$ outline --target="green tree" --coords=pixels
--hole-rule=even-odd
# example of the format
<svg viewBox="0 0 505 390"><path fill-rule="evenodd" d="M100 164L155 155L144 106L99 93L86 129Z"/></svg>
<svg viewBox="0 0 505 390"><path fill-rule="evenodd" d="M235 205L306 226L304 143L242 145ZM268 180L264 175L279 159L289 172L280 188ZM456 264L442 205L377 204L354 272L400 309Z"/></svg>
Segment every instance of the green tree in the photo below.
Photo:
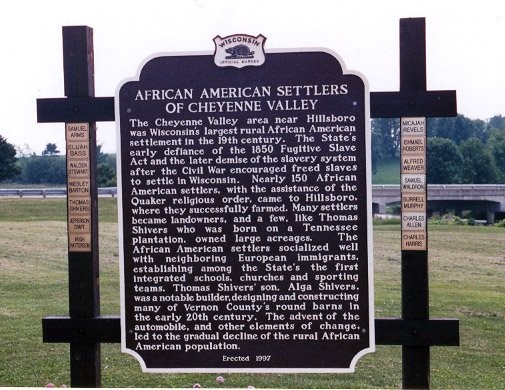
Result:
<svg viewBox="0 0 505 390"><path fill-rule="evenodd" d="M383 118L381 119L374 119L372 122L372 143L374 147L383 158L396 158L399 156L400 140L400 121L396 118Z"/></svg>
<svg viewBox="0 0 505 390"><path fill-rule="evenodd" d="M116 176L116 171L112 168L110 164L106 163L99 163L97 167L98 179L98 187L113 187L117 185Z"/></svg>
<svg viewBox="0 0 505 390"><path fill-rule="evenodd" d="M460 183L461 167L463 159L459 150L455 143L449 139L441 138L428 138L427 143L427 152L428 156L427 167L427 179L429 184L453 184Z"/></svg>
<svg viewBox="0 0 505 390"><path fill-rule="evenodd" d="M61 152L57 149L57 145L53 143L48 143L42 153L43 156L50 156L57 155Z"/></svg>
<svg viewBox="0 0 505 390"><path fill-rule="evenodd" d="M21 146L17 145L16 148L17 156L20 157L27 157L36 155L36 153L31 149L29 145L25 143L23 146Z"/></svg>
<svg viewBox="0 0 505 390"><path fill-rule="evenodd" d="M458 145L465 140L472 138L478 138L485 141L486 137L486 123L481 120L473 120L466 117L463 115L459 114L455 117L443 118L428 118L427 125L428 136L430 137L445 138L450 139Z"/></svg>
<svg viewBox="0 0 505 390"><path fill-rule="evenodd" d="M396 118L382 118L380 119L373 119L371 127L372 161L372 172L375 174L380 163L393 158L397 159L399 157L400 135L400 121Z"/></svg>
<svg viewBox="0 0 505 390"><path fill-rule="evenodd" d="M487 143L487 148L492 156L496 167L498 172L498 180L501 184L505 182L505 126L504 128L492 130L489 139Z"/></svg>
<svg viewBox="0 0 505 390"><path fill-rule="evenodd" d="M27 184L66 184L66 160L64 156L32 156L30 157L20 159L21 173L21 182Z"/></svg>
<svg viewBox="0 0 505 390"><path fill-rule="evenodd" d="M504 117L501 115L497 115L491 118L490 118L487 124L487 126L491 132L494 129L505 129L505 117Z"/></svg>
<svg viewBox="0 0 505 390"><path fill-rule="evenodd" d="M6 139L0 135L0 180L11 179L19 173L19 169L16 163L16 148L12 144L8 143Z"/></svg>
<svg viewBox="0 0 505 390"><path fill-rule="evenodd" d="M463 161L461 168L461 182L469 184L489 184L497 182L497 170L492 156L480 139L472 138L461 143L459 148Z"/></svg>
<svg viewBox="0 0 505 390"><path fill-rule="evenodd" d="M97 162L98 184L99 187L109 187L117 185L116 174L116 154L109 154L101 152L102 145L98 144L97 147L97 156L96 158Z"/></svg>

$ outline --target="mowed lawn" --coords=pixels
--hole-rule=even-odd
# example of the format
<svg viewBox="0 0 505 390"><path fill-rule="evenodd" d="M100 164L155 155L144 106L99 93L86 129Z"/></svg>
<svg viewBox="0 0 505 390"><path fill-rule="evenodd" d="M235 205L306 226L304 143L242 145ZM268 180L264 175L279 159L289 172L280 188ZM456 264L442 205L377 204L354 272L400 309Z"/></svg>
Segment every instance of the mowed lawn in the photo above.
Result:
<svg viewBox="0 0 505 390"><path fill-rule="evenodd" d="M47 344L42 342L41 319L50 315L66 315L68 311L67 249L64 199L25 199L0 199L0 386L43 386L48 383L69 385L69 346L65 344ZM431 388L448 389L501 389L505 385L505 229L495 227L429 226L430 317L459 318L461 345L457 347L432 347L431 352ZM228 374L223 370L224 384L216 384L215 374L146 374L141 372L140 365L131 356L121 353L119 344L102 344L102 386L107 387L191 387L198 382L202 387L337 388L401 388L401 346L377 346L375 353L367 355L359 361L354 374ZM374 226L375 305L377 317L400 317L400 229L394 226ZM102 314L119 315L119 278L116 204L113 198L100 198L100 281Z"/></svg>

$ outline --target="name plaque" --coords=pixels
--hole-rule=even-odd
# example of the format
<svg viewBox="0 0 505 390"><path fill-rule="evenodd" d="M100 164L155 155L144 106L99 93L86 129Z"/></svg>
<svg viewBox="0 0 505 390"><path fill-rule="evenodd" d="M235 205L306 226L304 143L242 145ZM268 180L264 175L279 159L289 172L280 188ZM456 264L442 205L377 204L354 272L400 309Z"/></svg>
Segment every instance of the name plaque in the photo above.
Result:
<svg viewBox="0 0 505 390"><path fill-rule="evenodd" d="M116 98L120 151L118 159L121 279L122 350L136 357L146 372L352 372L359 357L374 350L370 164L369 95L366 81L356 73L347 72L335 54L320 50L296 52L268 51L261 66L218 67L211 54L157 55L146 61L135 78L121 83ZM243 48L233 47L235 58L258 51Z"/></svg>
<svg viewBox="0 0 505 390"><path fill-rule="evenodd" d="M91 203L90 180L89 130L89 123L66 123L67 175L67 188L68 244L69 252L91 252Z"/></svg>
<svg viewBox="0 0 505 390"><path fill-rule="evenodd" d="M402 220L402 250L426 250L427 246L427 230L426 219L427 221L426 209L427 201L426 196L427 192L426 181L426 119L423 117L415 117L413 118L401 118L401 198Z"/></svg>

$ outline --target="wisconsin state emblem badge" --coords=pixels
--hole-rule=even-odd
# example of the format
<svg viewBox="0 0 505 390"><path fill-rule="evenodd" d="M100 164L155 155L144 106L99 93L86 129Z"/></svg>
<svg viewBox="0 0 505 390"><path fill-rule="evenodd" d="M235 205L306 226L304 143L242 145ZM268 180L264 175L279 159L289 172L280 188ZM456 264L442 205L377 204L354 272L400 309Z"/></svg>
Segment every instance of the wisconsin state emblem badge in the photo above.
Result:
<svg viewBox="0 0 505 390"><path fill-rule="evenodd" d="M214 61L217 66L222 67L226 67L230 66L240 68L247 66L261 66L265 61L264 44L267 38L260 34L255 37L250 35L240 34L235 34L223 38L217 35L213 40L215 45Z"/></svg>

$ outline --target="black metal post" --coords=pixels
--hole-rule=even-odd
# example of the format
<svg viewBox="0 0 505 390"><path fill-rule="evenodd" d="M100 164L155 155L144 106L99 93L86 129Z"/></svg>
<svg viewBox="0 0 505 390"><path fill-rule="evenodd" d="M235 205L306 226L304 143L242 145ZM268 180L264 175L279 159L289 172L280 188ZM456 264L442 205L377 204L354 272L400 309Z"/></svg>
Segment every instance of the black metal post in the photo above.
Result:
<svg viewBox="0 0 505 390"><path fill-rule="evenodd" d="M94 318L100 314L99 283L98 224L98 204L96 170L96 126L94 122L89 123L89 143L88 147L89 155L90 182L91 234L91 252L69 252L68 256L69 268L69 318L82 319ZM94 97L93 29L84 26L63 27L64 78L65 86L65 97ZM70 347L71 379L71 387L101 387L101 369L100 346L98 342L81 343L71 342ZM81 109L77 104L72 110L77 112Z"/></svg>
<svg viewBox="0 0 505 390"><path fill-rule="evenodd" d="M371 92L371 116L377 118L426 117L441 117L457 115L455 91L426 91L426 68L425 18L409 18L400 20L400 92ZM410 331L410 337L420 340L422 331L419 326L409 327L405 324L413 324L432 323L429 318L428 256L428 248L426 244L426 250L402 251L402 307L403 331ZM418 343L412 342L402 342L402 378L404 388L429 388L430 382L430 343ZM448 327L443 337L449 339L452 335Z"/></svg>
<svg viewBox="0 0 505 390"><path fill-rule="evenodd" d="M400 19L400 92L417 92L426 91L426 56L425 33L425 19ZM402 316L404 320L429 320L428 256L428 243L426 243L426 250L407 251L403 250L401 258L402 278ZM402 348L402 379L404 388L430 388L430 351L429 346L404 346ZM408 103L415 106L417 102L413 99ZM427 199L427 193L425 184L425 199Z"/></svg>

